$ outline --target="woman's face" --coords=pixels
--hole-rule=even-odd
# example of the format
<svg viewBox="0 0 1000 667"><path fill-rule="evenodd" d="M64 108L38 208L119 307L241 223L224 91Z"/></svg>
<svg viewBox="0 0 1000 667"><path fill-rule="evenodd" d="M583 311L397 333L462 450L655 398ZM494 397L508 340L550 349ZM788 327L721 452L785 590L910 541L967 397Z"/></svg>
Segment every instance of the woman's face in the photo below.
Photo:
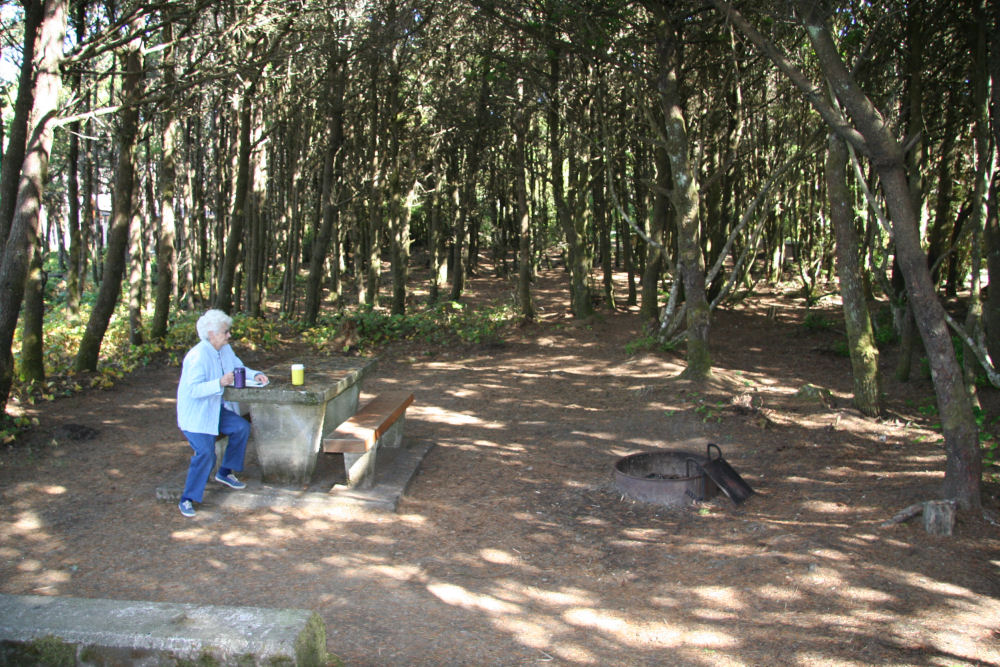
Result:
<svg viewBox="0 0 1000 667"><path fill-rule="evenodd" d="M208 340L216 350L219 350L228 343L231 335L231 330L227 327L219 331L208 332Z"/></svg>

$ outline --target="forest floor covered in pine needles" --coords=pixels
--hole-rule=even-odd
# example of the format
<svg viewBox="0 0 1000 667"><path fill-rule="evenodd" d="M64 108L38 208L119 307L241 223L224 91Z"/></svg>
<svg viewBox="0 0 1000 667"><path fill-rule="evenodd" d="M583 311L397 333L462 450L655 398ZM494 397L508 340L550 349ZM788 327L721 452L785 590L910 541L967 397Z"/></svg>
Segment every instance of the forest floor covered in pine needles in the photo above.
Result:
<svg viewBox="0 0 1000 667"><path fill-rule="evenodd" d="M880 525L906 506L940 497L945 457L935 426L933 387L918 370L906 385L892 381L892 350L883 355L888 399L885 417L866 419L850 406L851 377L848 359L833 352L843 333L837 304L828 300L812 310L834 325L805 327L806 308L794 291L765 293L713 314L711 342L715 376L700 386L679 378L684 354L625 351L641 332L636 310L623 308L582 323L569 316L565 273L551 268L535 281L538 323L510 328L499 342L445 348L396 343L378 351L379 366L363 393L405 386L417 396L406 419L406 442L434 444L395 512L314 507L235 509L203 505L193 520L154 495L157 484L186 470L190 449L175 425L176 367L142 368L115 386L24 408L41 423L17 444L0 450L0 593L312 609L325 619L329 651L348 665L1000 665L1000 534L997 485L984 486L984 513L960 513L953 536L929 535L918 518L886 527ZM726 459L757 492L740 506L721 495L678 510L634 501L618 492L612 467L622 456L659 447L702 452L708 442L718 443ZM251 367L263 368L322 355L293 341L251 354L233 345ZM468 284L469 305L510 298L512 284L483 274ZM797 392L808 384L830 391L824 400L803 399ZM998 415L997 391L982 391L987 415Z"/></svg>

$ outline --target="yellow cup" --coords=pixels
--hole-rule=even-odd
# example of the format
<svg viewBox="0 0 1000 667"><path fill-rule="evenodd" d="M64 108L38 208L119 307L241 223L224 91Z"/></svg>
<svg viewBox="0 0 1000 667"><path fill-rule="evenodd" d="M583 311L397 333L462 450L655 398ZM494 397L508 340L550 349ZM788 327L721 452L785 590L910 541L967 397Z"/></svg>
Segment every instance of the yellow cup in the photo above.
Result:
<svg viewBox="0 0 1000 667"><path fill-rule="evenodd" d="M291 377L293 385L304 385L304 364L293 364L291 367Z"/></svg>

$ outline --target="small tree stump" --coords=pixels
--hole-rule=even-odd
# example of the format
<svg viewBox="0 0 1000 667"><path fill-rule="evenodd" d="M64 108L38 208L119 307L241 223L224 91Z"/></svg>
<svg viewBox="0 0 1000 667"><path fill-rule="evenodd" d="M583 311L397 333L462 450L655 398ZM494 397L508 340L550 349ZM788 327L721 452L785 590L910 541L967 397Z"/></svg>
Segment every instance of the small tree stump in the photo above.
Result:
<svg viewBox="0 0 1000 667"><path fill-rule="evenodd" d="M931 500L923 503L923 520L925 529L929 534L950 536L953 532L953 528L955 523L955 511L956 509L954 501L948 500Z"/></svg>
<svg viewBox="0 0 1000 667"><path fill-rule="evenodd" d="M931 500L911 505L898 512L891 518L880 524L883 529L900 523L921 514L923 515L924 528L930 534L951 536L955 522L956 504L955 500Z"/></svg>

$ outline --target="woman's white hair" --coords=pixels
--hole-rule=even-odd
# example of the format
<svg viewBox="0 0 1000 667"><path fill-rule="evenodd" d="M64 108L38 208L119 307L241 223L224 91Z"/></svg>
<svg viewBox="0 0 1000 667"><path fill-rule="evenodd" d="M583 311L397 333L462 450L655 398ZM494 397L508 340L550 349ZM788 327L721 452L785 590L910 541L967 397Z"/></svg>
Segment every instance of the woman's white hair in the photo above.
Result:
<svg viewBox="0 0 1000 667"><path fill-rule="evenodd" d="M208 342L210 333L218 333L226 330L232 327L232 318L222 311L217 309L213 309L205 312L197 321L196 327L200 340Z"/></svg>

